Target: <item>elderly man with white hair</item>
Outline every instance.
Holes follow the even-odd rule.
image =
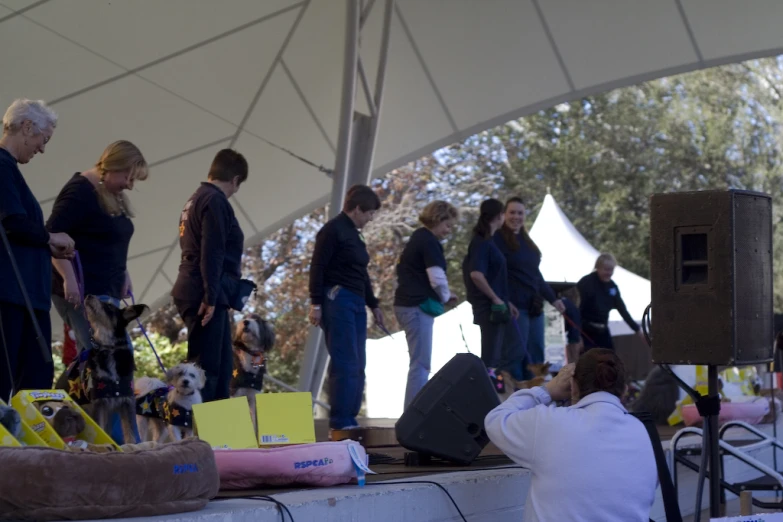
[[[51,305],[51,257],[68,258],[73,255],[74,242],[67,234],[47,233],[41,208],[20,172],[18,165],[28,163],[36,154],[44,152],[57,124],[57,115],[42,101],[19,99],[13,102],[3,117],[3,131],[0,140],[0,221],[6,233],[24,285],[47,347],[51,347],[51,325],[49,312]],[[20,285],[16,277],[6,248],[0,248],[0,323],[3,336],[2,349],[5,353],[0,356],[0,398],[7,400],[14,389],[48,389],[52,386],[54,369],[52,362],[46,362],[40,349],[32,318],[27,310]]]

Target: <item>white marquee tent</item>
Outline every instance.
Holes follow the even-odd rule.
[[[547,195],[529,234],[542,251],[541,271],[546,281],[575,283],[583,276],[591,272],[595,261],[599,254],[575,228],[551,195]],[[397,418],[402,413],[405,384],[409,359],[404,331],[367,343],[366,395],[368,418]],[[466,302],[435,319],[433,335],[433,355],[431,371],[435,373],[457,353],[471,352],[480,355],[481,338],[479,328],[473,324],[471,305]],[[613,279],[618,285],[632,317],[640,322],[645,309],[650,301],[650,281],[617,266]],[[615,310],[610,315],[610,328],[614,336],[633,333]]]

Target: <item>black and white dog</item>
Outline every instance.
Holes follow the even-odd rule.
[[[275,341],[275,334],[271,324],[256,314],[248,314],[237,324],[233,344],[233,371],[230,389],[232,397],[247,397],[254,428],[257,430],[256,413],[256,394],[263,392],[263,381],[266,370],[266,353],[273,348]]]
[[[133,380],[135,367],[133,348],[128,339],[127,326],[143,314],[148,309],[146,305],[134,305],[122,309],[110,303],[103,302],[95,296],[90,295],[85,298],[84,307],[92,331],[91,346],[80,354],[79,358],[70,365],[57,384],[58,389],[66,389],[73,400],[86,407],[91,416],[106,433],[111,433],[111,414],[119,413],[125,443],[136,443],[134,426],[135,414],[135,401],[133,389]]]

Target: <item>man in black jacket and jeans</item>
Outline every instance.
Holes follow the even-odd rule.
[[[202,393],[204,402],[228,398],[232,367],[232,355],[228,300],[222,289],[224,277],[240,278],[244,237],[229,201],[249,175],[247,162],[242,155],[230,149],[223,149],[216,154],[210,169],[207,182],[203,182],[186,204],[181,214],[179,225],[181,259],[178,276],[171,293],[179,313],[188,329],[188,360],[199,364],[206,373],[206,383]]]

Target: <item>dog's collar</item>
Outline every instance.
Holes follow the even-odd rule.
[[[234,347],[246,353],[252,357],[253,367],[256,368],[263,366],[265,362],[265,357],[263,352],[257,353],[250,351],[244,343],[240,341],[234,341]]]

